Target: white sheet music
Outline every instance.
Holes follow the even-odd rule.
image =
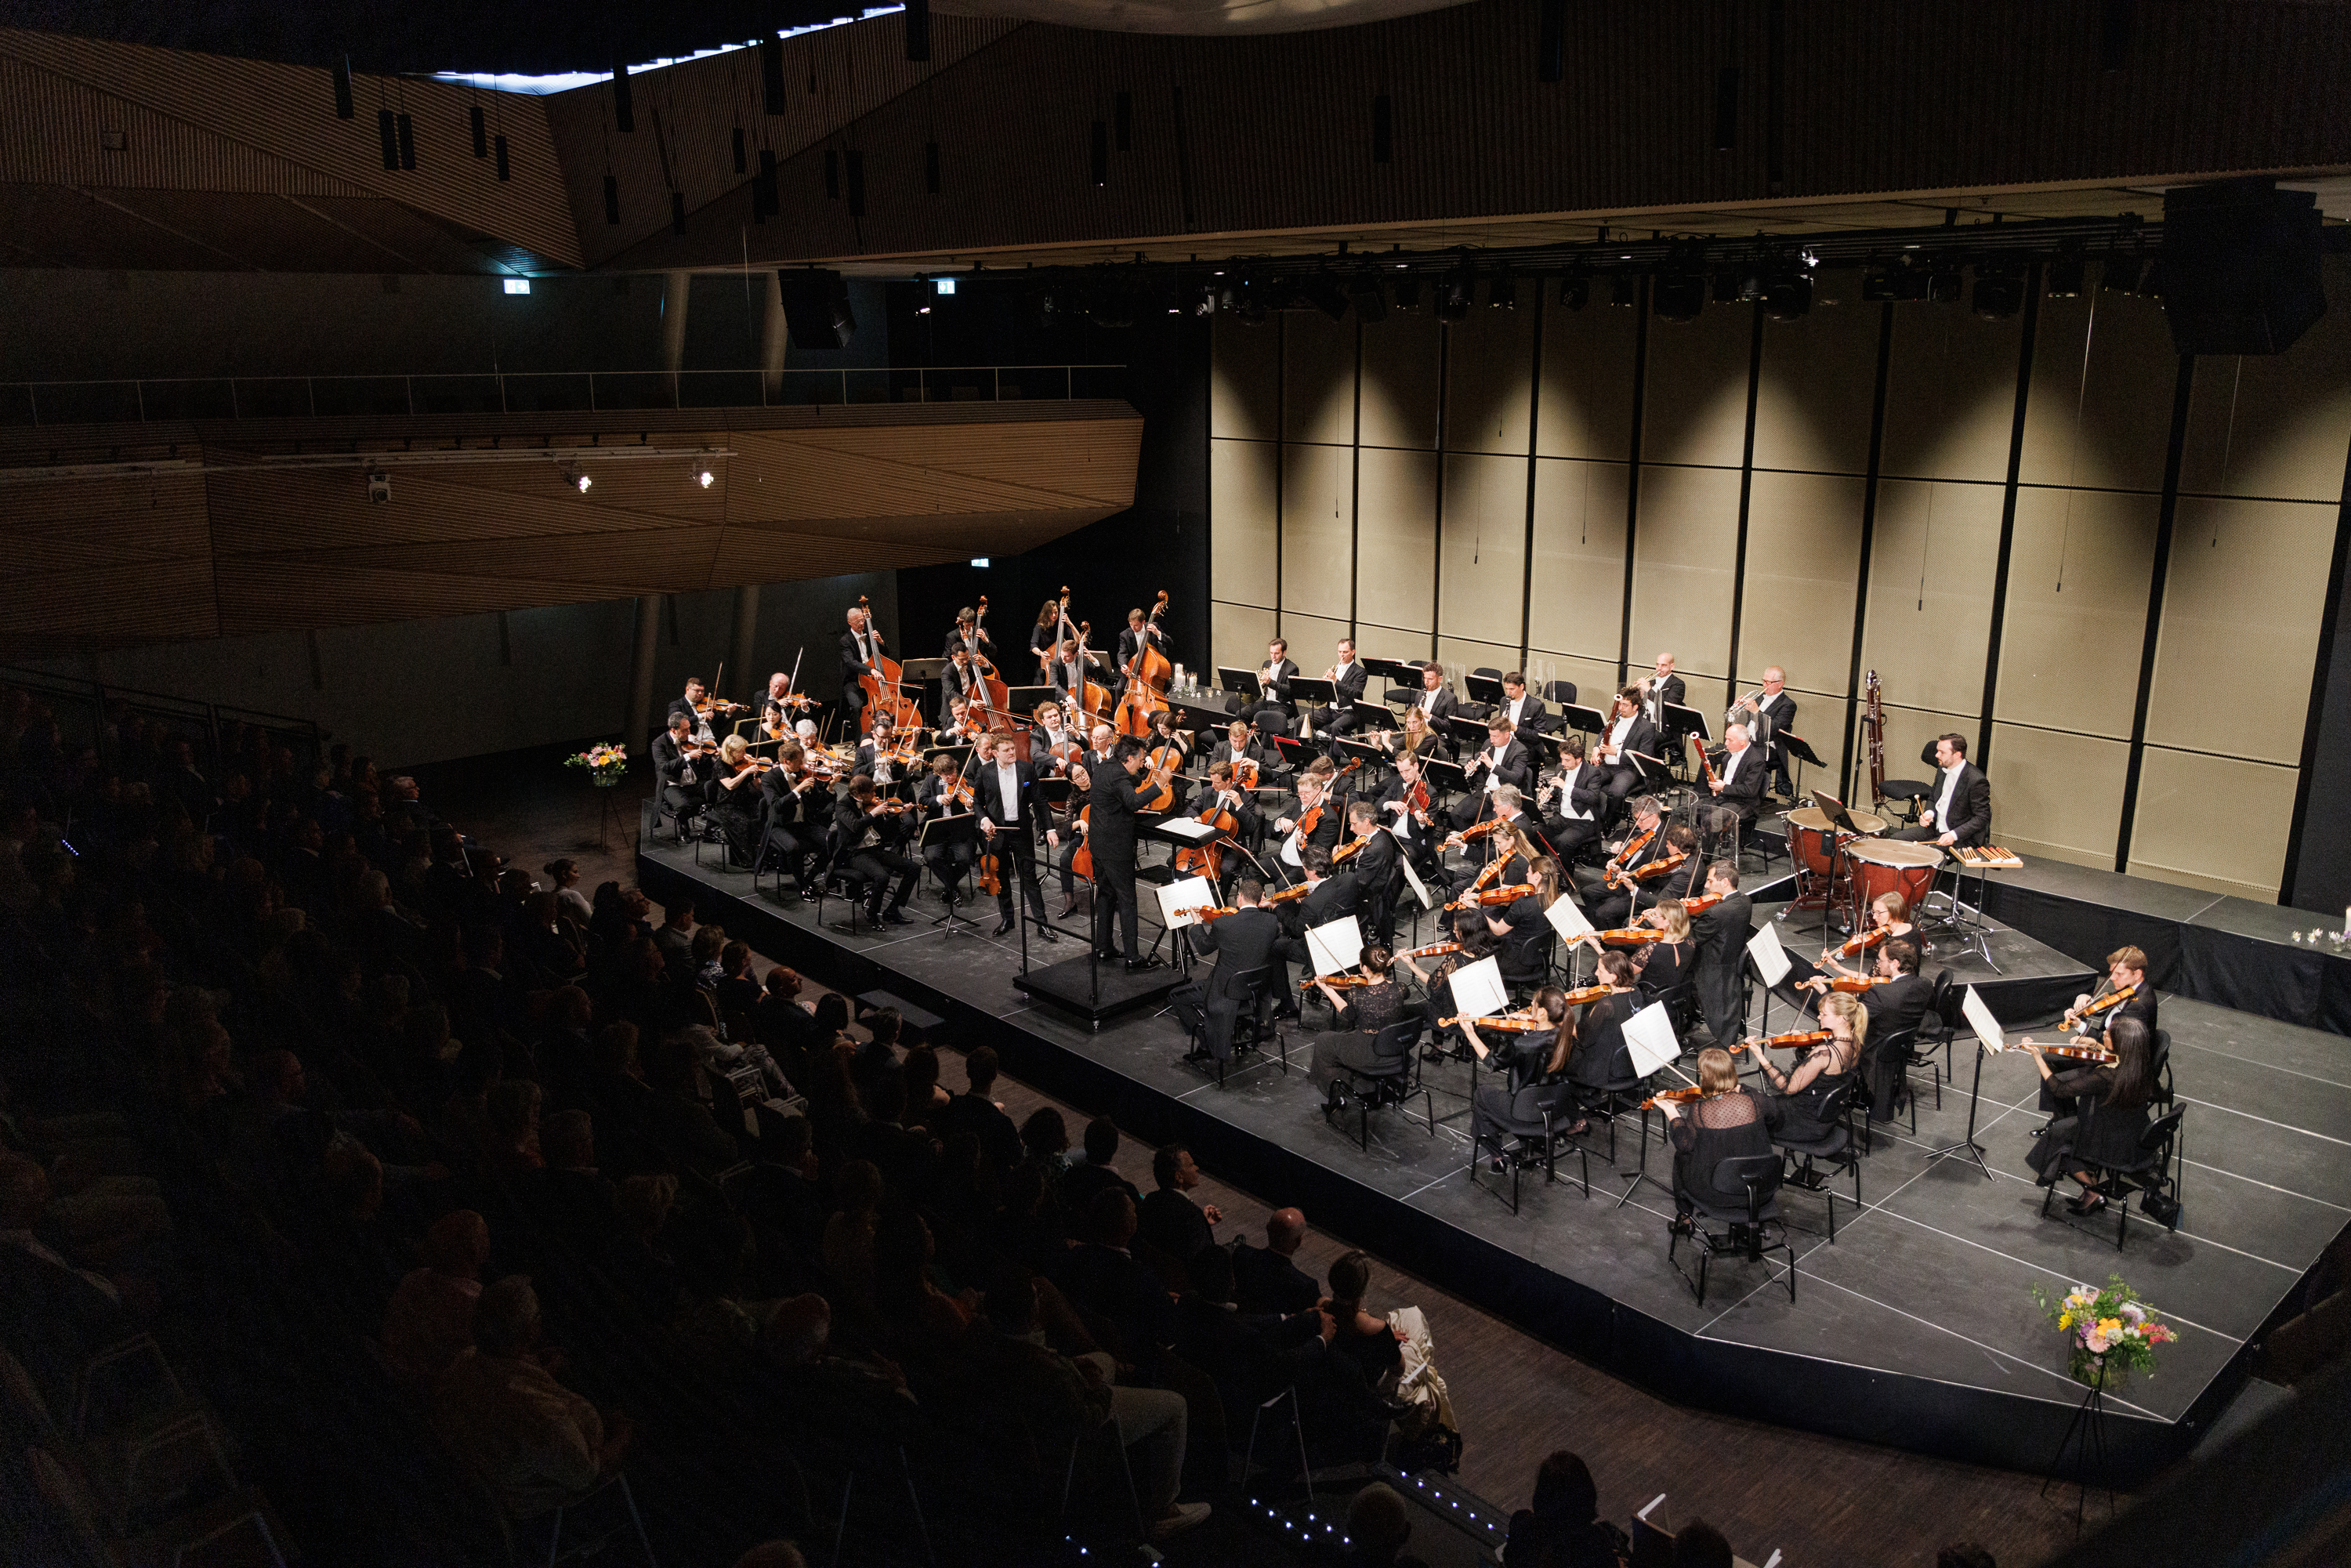
[[[1681,1049],[1665,1003],[1656,1002],[1643,1009],[1623,1025],[1623,1033],[1637,1075],[1646,1077],[1679,1057]]]
[[[1480,1019],[1507,1010],[1508,995],[1500,977],[1498,961],[1491,956],[1457,970],[1448,977],[1458,1017]]]
[[[1775,924],[1766,921],[1750,937],[1747,950],[1747,957],[1767,988],[1779,986],[1792,969],[1791,961],[1778,936]]]
[[[1412,866],[1409,857],[1400,855],[1397,861],[1412,891],[1418,898],[1424,910],[1435,908],[1437,901]]]
[[[1195,846],[1205,843],[1217,837],[1219,831],[1211,824],[1200,822],[1193,817],[1171,816],[1155,825],[1155,831],[1165,837],[1180,839]]]
[[[1164,925],[1172,931],[1201,924],[1197,916],[1185,912],[1200,908],[1217,906],[1216,888],[1204,877],[1194,876],[1176,880],[1155,889]]]
[[[1966,989],[1962,1002],[1962,1014],[1985,1049],[1996,1053],[2004,1049],[2004,1030],[1980,997],[1972,983]]]
[[[1545,917],[1562,939],[1569,942],[1592,933],[1594,928],[1567,894],[1563,893],[1544,910]]]
[[[1357,917],[1351,915],[1307,930],[1305,936],[1313,975],[1322,977],[1352,970],[1359,964],[1364,944]]]

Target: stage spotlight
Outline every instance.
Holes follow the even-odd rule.
[[[1436,314],[1440,320],[1458,322],[1465,319],[1476,298],[1477,276],[1475,267],[1466,263],[1438,281],[1436,298]]]
[[[1612,274],[1610,302],[1613,307],[1630,308],[1638,304],[1639,280],[1636,275],[1622,271]]]
[[[573,483],[578,491],[584,495],[590,490],[592,485],[592,480],[590,476],[585,474],[580,474],[574,476]]]
[[[1422,278],[1416,274],[1405,272],[1395,277],[1393,284],[1394,307],[1400,312],[1418,314],[1422,306]]]
[[[1325,274],[1318,274],[1301,282],[1298,290],[1305,301],[1335,321],[1343,318],[1348,308],[1348,296],[1337,281]]]
[[[1661,274],[1656,280],[1653,292],[1653,313],[1663,319],[1685,323],[1697,319],[1703,309],[1708,295],[1708,278],[1700,273]]]
[[[1568,276],[1561,279],[1560,300],[1562,307],[1570,310],[1580,311],[1588,304],[1590,296],[1590,278],[1585,275],[1580,273]]]
[[[708,470],[703,470],[697,474],[697,481],[700,486],[706,489],[712,486],[715,481],[715,476]]]
[[[1369,324],[1382,320],[1387,311],[1379,277],[1375,273],[1364,272],[1352,277],[1347,286],[1349,302],[1359,323]]]
[[[1715,304],[1729,304],[1753,299],[1761,294],[1761,277],[1750,270],[1744,272],[1733,270],[1713,274],[1709,281],[1711,299]]]
[[[2110,256],[2105,259],[2102,271],[2101,286],[2104,289],[2127,295],[2136,295],[2144,291],[2147,270],[2147,260],[2143,255],[2135,254],[2128,256]]]
[[[1516,309],[1518,296],[1517,279],[1506,266],[1492,275],[1489,281],[1487,304],[1489,308]]]
[[[1963,279],[1959,266],[1955,263],[1941,263],[1928,276],[1924,298],[1931,303],[1955,303],[1961,298]]]
[[[1972,301],[1972,311],[1980,318],[1993,320],[2005,319],[2015,315],[2023,303],[2023,280],[2014,263],[1978,263]]]
[[[2085,290],[2085,263],[2080,254],[2064,254],[2051,259],[2044,268],[2045,292],[2051,298],[2077,298]]]
[[[1791,273],[1771,278],[1764,285],[1761,296],[1765,315],[1768,319],[1785,322],[1799,319],[1807,314],[1813,302],[1813,282],[1810,277],[1801,273]]]

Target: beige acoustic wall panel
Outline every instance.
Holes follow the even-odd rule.
[[[2131,846],[2129,873],[2268,903],[2273,903],[2282,881],[2298,769],[2151,747],[2145,750]]]
[[[1833,269],[1816,276],[1814,307],[1797,321],[1765,323],[1762,361],[1757,392],[1754,461],[1757,467],[1859,475],[1866,471],[1883,306],[1860,304],[1860,273]]]
[[[1303,675],[1319,678],[1335,663],[1337,640],[1352,635],[1348,624],[1342,621],[1283,612],[1280,620],[1280,632],[1290,642],[1290,656]]]
[[[1352,618],[1353,451],[1352,447],[1285,444],[1282,449],[1283,477],[1281,610],[1345,621]]]
[[[1458,695],[1464,694],[1463,676],[1476,669],[1486,668],[1507,674],[1518,667],[1520,655],[1517,647],[1498,644],[1476,639],[1439,636],[1437,657],[1445,667]]]
[[[1384,626],[1365,621],[1357,624],[1359,650],[1363,656],[1418,663],[1431,657],[1432,638],[1426,631]],[[1378,700],[1389,683],[1374,676],[1367,688],[1372,700]]]
[[[1641,477],[1640,507],[1635,535],[1631,662],[1635,669],[1649,665],[1660,652],[1673,652],[1684,678],[1721,678],[1727,674],[1740,476],[1736,469],[1644,467]]]
[[[1425,646],[1426,634],[1434,629],[1435,598],[1432,580],[1437,555],[1437,455],[1433,453],[1368,447],[1361,450],[1356,562],[1356,617],[1360,622],[1419,632]]]
[[[1433,449],[1437,440],[1441,325],[1427,314],[1392,314],[1362,329],[1361,350],[1363,368],[1361,439],[1365,445]]]
[[[1604,662],[1613,671],[1621,643],[1627,465],[1613,462],[1539,459],[1537,464],[1534,570],[1530,619],[1530,643]]]
[[[1277,418],[1280,369],[1280,344],[1278,326],[1269,322],[1256,326],[1244,325],[1235,313],[1220,312],[1213,317],[1210,388],[1210,432],[1213,436],[1272,441],[1280,439]]]
[[[1211,591],[1214,598],[1273,607],[1278,585],[1277,480],[1280,449],[1270,443],[1211,439],[1209,451],[1211,527]]]
[[[1629,457],[1634,357],[1638,324],[1635,311],[1595,304],[1580,310],[1546,307],[1536,448],[1542,455],[1624,461]]]
[[[2325,263],[2328,311],[2285,353],[2274,356],[2203,357],[2195,367],[2188,436],[2183,452],[2181,487],[2186,492],[2339,502],[2345,481],[2346,444],[2351,444],[2351,261],[2337,256]]]
[[[1995,574],[2004,493],[2001,486],[1886,480],[1880,483],[1864,647],[1864,665],[1879,670],[1887,702],[1973,715],[1980,713],[1991,604],[1990,587]]]
[[[1348,444],[1354,439],[1355,359],[1356,329],[1352,319],[1337,322],[1319,311],[1284,312],[1280,323],[1283,364],[1282,405],[1285,441],[1296,443]]]
[[[1649,322],[1642,456],[1649,462],[1738,466],[1744,459],[1746,413],[1753,315],[1750,307],[1708,307],[1695,320],[1680,323],[1654,319]]]
[[[1495,309],[1480,305],[1460,321],[1447,326],[1447,395],[1444,444],[1449,451],[1525,454],[1530,446],[1535,309]]]
[[[1577,687],[1577,703],[1606,712],[1607,697],[1617,686],[1617,667],[1614,660],[1602,660],[1536,648],[1528,654],[1526,668],[1531,680],[1543,687],[1555,679],[1571,682]]]
[[[2021,489],[2018,499],[2002,637],[1995,718],[2127,740],[2131,730],[2144,645],[2144,626],[2160,506],[2159,496],[2101,491]]]
[[[2330,571],[2336,506],[2182,497],[2178,505],[2147,729],[2147,742],[2298,766],[2306,723],[2318,631]]]
[[[1994,840],[2004,848],[2112,870],[2129,752],[2127,742],[1995,722],[1991,752],[1995,782]]]
[[[1756,689],[1763,668],[1779,664],[1800,689],[1842,692],[1851,658],[1865,480],[1855,476],[1757,471],[1751,482],[1746,582],[1742,605],[1739,679],[1742,694]]]
[[[2011,440],[2021,328],[2018,319],[1988,322],[1961,306],[1913,304],[1896,308],[1880,473],[1886,476],[1999,481],[2005,479]]]
[[[1884,775],[1886,781],[1907,780],[1938,785],[1936,767],[1921,754],[1943,733],[1957,733],[1968,740],[1970,756],[1981,751],[1976,716],[1889,706],[1884,706],[1885,727]],[[1857,721],[1851,804],[1865,807],[1869,804],[1866,739]],[[1991,777],[1995,838],[2001,830],[2001,787],[1997,757]],[[1809,735],[1818,751],[1818,738]]]
[[[1219,601],[1211,603],[1211,653],[1213,666],[1260,671],[1266,662],[1266,644],[1276,633],[1274,613],[1270,609]]]
[[[2033,372],[2020,465],[2020,479],[2026,484],[2159,491],[2162,487],[2178,365],[2160,301],[2099,290],[2069,299],[2043,297],[2037,322]]]
[[[1447,453],[1444,459],[1444,506],[1437,629],[1440,634],[1519,647],[1526,591],[1525,542],[1528,463],[1522,458]]]

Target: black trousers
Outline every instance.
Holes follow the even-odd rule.
[[[941,883],[952,891],[959,889],[976,857],[976,848],[971,841],[959,841],[952,843],[930,845],[922,851],[923,859]],[[960,893],[955,894],[960,903]]]
[[[789,869],[804,886],[809,881],[808,861],[821,842],[820,831],[805,823],[774,823],[768,828],[762,869]]]
[[[998,852],[999,883],[998,904],[1002,918],[1009,920],[1014,914],[1013,887],[1016,877],[1023,892],[1029,913],[1040,926],[1047,924],[1038,872],[1035,841],[1017,831],[999,830],[987,843]]]
[[[1131,961],[1140,957],[1138,940],[1139,919],[1134,852],[1130,847],[1123,854],[1104,854],[1097,845],[1093,857],[1095,890],[1094,916],[1094,938],[1097,952],[1109,952],[1113,915],[1122,927],[1124,957]]]
[[[868,913],[878,915],[882,908],[883,894],[893,875],[898,880],[891,908],[902,908],[911,895],[918,875],[917,862],[893,850],[877,846],[852,852],[843,862],[843,869],[862,886]]]

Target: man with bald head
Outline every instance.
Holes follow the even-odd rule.
[[[1260,1249],[1242,1240],[1234,1247],[1235,1301],[1239,1312],[1286,1317],[1313,1308],[1323,1295],[1314,1278],[1298,1268],[1293,1260],[1306,1236],[1306,1219],[1300,1208],[1283,1207],[1269,1217],[1266,1228],[1267,1245]]]
[[[842,700],[852,731],[862,727],[856,722],[865,703],[860,678],[870,672],[883,653],[883,637],[862,608],[851,608],[846,614],[848,629],[840,639]]]

